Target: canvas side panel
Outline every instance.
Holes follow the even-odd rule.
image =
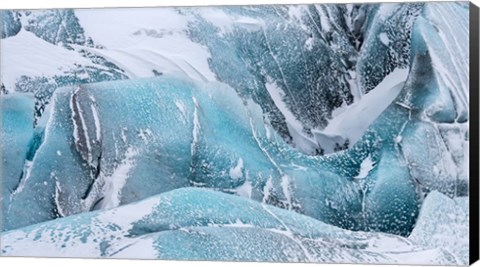
[[[479,158],[479,8],[472,3],[470,3],[470,121],[470,194],[470,264],[472,264],[479,259],[479,164],[478,166]]]

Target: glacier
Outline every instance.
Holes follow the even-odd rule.
[[[105,211],[90,212],[8,232],[2,235],[2,254],[13,256],[88,257],[93,258],[102,257],[189,260],[279,261],[308,262],[375,263],[389,262],[404,263],[404,258],[421,256],[421,264],[436,263],[449,264],[456,263],[454,256],[440,248],[424,249],[408,239],[392,235],[375,233],[355,232],[340,229],[288,210],[281,209],[254,201],[204,189],[192,188],[185,188],[175,190],[131,204]],[[381,242],[387,242],[389,247],[383,247]],[[26,249],[34,245],[36,249]]]
[[[468,124],[468,4],[453,3],[313,5],[135,9],[0,11],[2,22],[2,89],[0,93],[2,121],[2,218],[1,233],[2,255],[31,256],[147,258],[167,259],[371,263],[446,264],[467,264],[468,244],[463,233],[468,232]],[[455,240],[451,245],[441,234],[447,230]]]
[[[410,240],[426,247],[435,248],[442,247],[453,253],[462,264],[468,264],[467,260],[469,256],[468,245],[469,240],[465,238],[469,233],[469,223],[468,197],[457,197],[452,199],[437,191],[432,191],[425,200],[422,206],[416,226],[409,237]]]
[[[0,147],[1,151],[2,187],[2,193],[0,197],[3,213],[9,206],[11,193],[17,190],[21,177],[26,175],[28,168],[26,168],[29,164],[27,159],[30,152],[29,149],[32,145],[34,132],[33,123],[34,97],[30,94],[13,93],[6,96],[2,96],[0,100],[1,114],[1,126],[2,130]]]
[[[377,230],[406,235],[411,229],[419,200],[408,171],[395,147],[394,137],[402,129],[408,114],[394,105],[386,110],[372,125],[364,138],[351,149],[326,157],[310,157],[291,149],[264,120],[262,109],[252,101],[245,103],[232,88],[218,83],[197,84],[184,78],[170,78],[166,76],[144,80],[120,81],[67,87],[55,91],[49,118],[45,127],[43,140],[34,157],[28,174],[23,179],[21,189],[16,191],[6,212],[4,230],[12,229],[95,209],[110,208],[140,200],[149,196],[186,186],[205,187],[239,195],[299,212],[348,229]],[[376,166],[364,178],[375,190],[364,189],[353,177],[360,173],[361,163],[370,156]],[[125,110],[122,116],[117,116],[119,110]]]

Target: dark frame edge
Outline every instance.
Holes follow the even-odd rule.
[[[479,8],[470,1],[469,14],[469,40],[470,44],[469,59],[470,80],[469,97],[470,104],[469,132],[470,152],[469,150],[470,160],[470,179],[469,194],[470,198],[469,211],[469,238],[470,256],[469,263],[472,264],[479,260],[480,253],[479,248],[479,173],[479,88]]]

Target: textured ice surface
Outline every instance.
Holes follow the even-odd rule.
[[[21,27],[21,23],[20,23],[19,19],[14,12],[6,10],[2,10],[1,12],[0,10],[0,21],[1,21],[0,25],[2,25],[0,31],[0,38],[4,38],[15,35],[16,34],[20,31]]]
[[[2,234],[1,243],[2,254],[12,256],[40,256],[99,257],[193,260],[216,260],[322,262],[361,263],[403,263],[405,258],[416,258],[411,262],[427,264],[432,263],[451,264],[456,262],[451,254],[439,248],[425,249],[404,238],[387,234],[352,232],[328,225],[303,215],[242,198],[204,189],[187,188],[176,190],[146,199],[140,202],[105,211],[85,213],[8,232]]]
[[[433,190],[438,190],[450,196],[463,196],[467,194],[468,186],[468,125],[468,55],[468,26],[466,13],[468,9],[465,5],[456,3],[448,5],[427,4],[415,22],[412,35],[412,46],[411,50],[413,75],[409,79],[413,84],[406,83],[408,88],[403,102],[410,111],[411,117],[421,122],[405,127],[406,137],[402,143],[405,158],[410,167],[412,175],[422,186],[426,191]],[[438,19],[445,16],[452,13],[457,19],[452,24]],[[412,90],[418,91],[413,95]]]
[[[27,158],[33,143],[32,137],[33,133],[34,97],[30,94],[14,93],[0,97],[1,121],[1,140],[0,145],[1,161],[0,165],[2,178],[1,176],[2,189],[0,199],[2,203],[1,207],[3,212],[9,207],[11,196],[13,192],[19,189],[19,184],[23,176],[27,174],[31,163]],[[2,223],[6,218],[2,216]]]
[[[429,248],[442,248],[456,255],[457,264],[467,265],[469,256],[469,238],[465,238],[469,236],[469,210],[468,197],[450,198],[437,191],[432,191],[427,197],[424,202],[414,230],[410,234],[409,239],[416,243]]]
[[[364,5],[361,8],[366,17],[364,20],[362,37],[364,39],[356,67],[358,76],[357,83],[361,91],[367,93],[376,87],[384,78],[396,68],[404,68],[408,67],[410,60],[410,47],[412,27],[416,18],[424,6],[429,5],[422,3],[386,3],[382,4]]]
[[[378,17],[376,10],[390,10],[392,5],[386,3],[385,7],[371,4],[368,8],[358,5],[313,5],[279,6],[182,8],[146,9],[65,10],[21,11],[10,12],[22,30],[4,41],[5,55],[16,55],[15,59],[8,56],[3,62],[9,68],[4,74],[3,82],[7,91],[23,91],[34,92],[36,96],[36,116],[40,116],[56,88],[67,85],[130,78],[149,77],[167,74],[182,74],[198,81],[208,81],[219,80],[231,86],[243,97],[252,99],[261,106],[272,126],[284,139],[300,151],[309,154],[320,154],[331,152],[331,142],[336,150],[344,149],[353,142],[333,139],[325,140],[325,144],[319,143],[310,132],[315,129],[324,129],[334,110],[358,100],[364,93],[357,83],[357,59],[373,51],[379,51],[376,55],[384,64],[375,64],[376,68],[388,66],[387,70],[374,71],[380,74],[368,89],[373,89],[382,79],[396,67],[407,65],[396,63],[390,52],[399,50],[397,41],[380,49],[376,46],[361,46],[370,28],[406,29],[398,32],[399,38],[408,35],[408,27],[402,27],[415,16],[414,5],[398,5],[399,15],[386,14],[380,19],[370,23],[365,17]],[[58,59],[61,54],[60,48],[70,55],[46,64],[42,57],[54,57]],[[18,51],[18,47],[26,47],[37,46],[34,58],[28,50]],[[28,71],[14,67],[17,60],[27,61],[20,66],[31,66]],[[42,74],[30,71],[43,68],[49,71]],[[158,17],[162,17],[160,29],[151,28],[159,23]],[[409,48],[401,46],[402,51],[403,55]],[[363,62],[373,62],[371,56]],[[387,26],[382,26],[386,20],[391,21]]]
[[[405,235],[411,230],[419,203],[416,188],[394,141],[408,119],[408,112],[393,104],[372,124],[364,137],[350,150],[324,157],[309,157],[291,148],[265,122],[261,108],[251,101],[245,103],[233,89],[219,83],[198,84],[183,78],[169,78],[165,76],[149,79],[84,85],[57,90],[54,95],[49,119],[45,127],[43,142],[36,153],[29,172],[23,179],[24,187],[14,196],[8,209],[4,229],[10,229],[91,210],[115,207],[178,188],[189,186],[212,188],[299,212],[347,229],[381,231]],[[362,162],[369,157],[375,166],[363,180],[353,179],[362,172]]]
[[[465,264],[467,247],[460,224],[468,220],[462,208],[428,227],[440,201],[448,214],[468,196],[468,6],[464,3],[321,5],[140,9],[2,11],[2,156],[3,230],[20,229],[6,233],[9,254],[20,250],[32,252],[35,242],[43,239],[46,254],[122,257],[304,261],[394,262],[424,258],[428,264]],[[236,205],[250,207],[263,207],[253,209],[248,218],[265,218],[265,213],[294,218],[291,223],[266,226],[262,220],[249,223],[244,210],[229,215]],[[178,214],[159,222],[151,201],[169,196],[181,199],[178,209],[160,215]],[[236,203],[217,215],[201,197]],[[456,246],[448,246],[441,233],[450,225]],[[180,217],[195,223],[176,229]],[[64,241],[45,237],[75,233]],[[218,192],[195,189],[176,189],[201,186]],[[330,230],[343,237],[325,238]],[[303,219],[319,225],[305,228]],[[144,216],[155,218],[150,224],[142,222]],[[107,228],[104,223],[115,223],[119,227]],[[14,91],[34,93],[32,98]],[[191,219],[201,212],[202,220]],[[90,227],[90,220],[102,222]],[[284,243],[281,250],[270,249]]]

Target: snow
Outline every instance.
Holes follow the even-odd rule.
[[[270,176],[267,180],[265,185],[263,189],[263,196],[262,203],[266,203],[268,200],[270,196],[270,192],[273,188],[272,177]]]
[[[243,177],[243,167],[244,169],[243,163],[243,159],[239,157],[237,165],[234,167],[230,168],[229,173],[230,177],[233,179],[239,179]]]
[[[140,238],[128,242],[128,244],[121,243],[116,246],[118,247],[122,246],[128,249],[121,249],[117,251],[119,253],[112,254],[112,258],[123,259],[154,259],[158,257],[158,253],[154,248],[155,246],[154,239],[150,237],[146,237]]]
[[[111,175],[104,178],[105,182],[104,193],[104,198],[102,202],[102,209],[107,209],[119,206],[120,204],[120,198],[122,190],[128,179],[130,170],[135,166],[134,158],[138,153],[134,148],[130,147],[126,150],[125,158],[116,168]]]
[[[236,188],[236,191],[237,195],[242,196],[240,197],[252,198],[252,193],[253,187],[251,182],[247,180],[245,183],[240,186]]]
[[[370,154],[368,157],[363,160],[360,167],[360,171],[358,175],[353,178],[358,179],[363,179],[367,177],[370,171],[374,168],[374,164],[375,164],[371,158]]]
[[[287,202],[287,209],[289,209],[289,210],[293,208],[292,202],[292,198],[290,188],[290,177],[287,175],[283,175],[281,178],[281,186],[282,190]]]
[[[270,83],[266,83],[265,85],[268,92],[277,107],[285,118],[286,123],[294,144],[296,148],[300,151],[307,153],[311,153],[317,147],[317,143],[303,133],[303,126],[301,122],[297,119],[293,113],[287,106],[283,99],[285,94],[281,88],[279,88],[275,82]]]
[[[98,43],[106,47],[105,49],[84,47],[77,45],[73,46],[76,50],[83,49],[103,57],[124,70],[130,78],[153,77],[155,71],[165,74],[183,74],[197,81],[212,81],[216,79],[209,67],[208,60],[210,56],[208,49],[197,43],[192,42],[188,37],[186,32],[188,21],[187,17],[178,13],[175,9],[169,8],[154,9],[144,8],[117,8],[100,10],[90,9],[82,9],[75,12],[86,32],[90,36]],[[103,23],[98,23],[100,17]]]
[[[409,73],[409,69],[401,69],[397,68],[384,78],[384,80],[371,91],[356,102],[343,109],[343,112],[334,117],[323,130],[313,130],[312,132],[318,136],[325,136],[333,138],[338,137],[349,140],[352,145],[360,138],[370,125],[393,101],[401,91]],[[322,145],[321,139],[318,144]]]
[[[315,38],[312,37],[308,38],[305,42],[305,46],[307,50],[311,50],[313,47],[314,43],[314,39]]]
[[[386,46],[389,46],[390,42],[390,40],[385,32],[383,32],[379,34],[379,38],[382,43]]]
[[[55,175],[52,172],[51,178],[53,178],[55,182],[55,205],[57,209],[58,214],[62,217],[65,217],[67,213],[63,210],[60,199],[61,190],[61,186],[59,182]]]
[[[302,127],[301,123],[297,120],[295,116],[289,109],[283,99],[285,96],[285,94],[282,89],[277,86],[275,82],[271,83],[266,83],[265,85],[268,92],[277,107],[285,117],[287,123],[296,128],[300,128]]]
[[[409,237],[410,240],[430,249],[441,248],[455,255],[456,265],[467,265],[469,253],[468,250],[468,236],[469,230],[468,223],[469,219],[468,208],[468,197],[454,198],[450,198],[443,194],[437,191],[432,191],[426,197],[417,220],[416,226]]]
[[[84,66],[95,66],[101,68],[105,68],[94,64],[74,51],[64,49],[63,47],[54,45],[39,38],[32,33],[22,29],[17,35],[7,38],[1,40],[1,75],[2,82],[8,90],[13,91],[17,80],[23,75],[32,77],[36,77],[60,75],[72,68],[76,64],[80,64]]]
[[[99,141],[101,140],[101,128],[100,124],[99,115],[96,107],[94,103],[95,103],[95,99],[92,97],[93,104],[92,102],[91,107],[91,109],[94,121],[96,136],[96,140]]]
[[[30,161],[26,160],[24,165],[23,168],[23,173],[22,177],[18,186],[15,190],[16,191],[12,192],[11,197],[12,198],[17,194],[22,192],[24,189],[29,177],[31,172],[31,168],[33,161]]]
[[[182,115],[182,119],[183,117],[184,122],[186,122],[187,116],[187,110],[185,104],[180,100],[176,100],[175,103],[176,106],[181,113]]]
[[[115,240],[107,250],[121,249],[121,246],[126,246],[125,242],[132,242],[136,239],[123,238],[133,226],[132,223],[140,220],[147,214],[151,213],[158,204],[159,198],[151,198],[138,203],[130,205],[128,209],[113,209],[95,215],[87,212],[88,223],[79,223],[71,225],[66,224],[62,225],[54,220],[51,228],[44,227],[40,227],[27,234],[23,231],[14,231],[7,235],[2,234],[2,251],[14,256],[27,255],[35,257],[99,257],[101,248],[101,239],[106,240],[110,239]],[[140,256],[151,251],[150,257],[153,253],[153,248],[147,246],[143,248],[143,252]],[[9,242],[11,245],[4,245]]]
[[[191,146],[191,155],[194,156],[197,149],[197,145],[199,140],[200,131],[201,127],[199,119],[198,111],[199,107],[197,99],[194,97],[192,97],[192,98],[194,105],[193,121],[192,138],[193,138]]]
[[[317,7],[317,10],[319,13],[321,21],[321,27],[323,32],[327,32],[331,31],[331,27],[332,29],[330,22],[328,18],[328,16],[323,7]]]
[[[89,136],[88,132],[88,128],[84,117],[85,113],[82,109],[77,99],[78,93],[82,88],[78,85],[75,90],[71,96],[70,99],[71,118],[73,127],[73,136],[78,150],[80,150],[81,140],[82,140],[80,136],[82,130],[83,134],[87,148],[87,160],[90,164],[92,162],[91,145]]]
[[[161,33],[166,34],[165,29],[174,32],[182,32],[188,26],[188,21],[173,8],[108,8],[104,9],[77,9],[74,11],[76,16],[79,20],[87,35],[92,37],[92,39],[104,46],[108,49],[132,47],[143,38],[131,38],[137,33],[142,30],[152,30],[156,32],[161,36]],[[151,28],[157,25],[162,25],[161,28]],[[100,21],[103,23],[98,23]]]

